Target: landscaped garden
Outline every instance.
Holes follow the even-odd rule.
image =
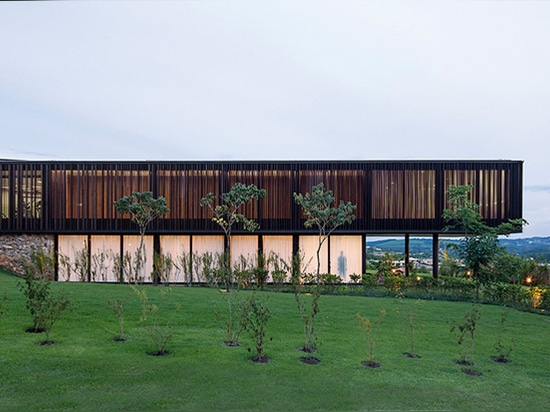
[[[387,293],[385,297],[358,295],[322,295],[316,325],[318,336],[317,365],[302,363],[303,329],[294,294],[271,291],[238,291],[241,299],[256,294],[269,309],[270,316],[266,323],[265,355],[269,363],[252,362],[256,354],[254,335],[245,330],[239,338],[240,346],[224,346],[225,329],[216,312],[223,310],[228,301],[220,289],[201,287],[74,283],[58,282],[49,285],[52,297],[66,291],[71,304],[53,324],[49,338],[53,343],[43,345],[44,333],[26,332],[34,323],[20,287],[24,279],[0,271],[0,348],[0,410],[406,410],[541,411],[547,409],[550,390],[550,318],[543,313],[533,313],[496,305],[404,298],[398,293]],[[116,301],[123,303],[123,330],[116,309]],[[155,356],[160,339],[165,344],[166,356]],[[474,365],[466,366],[457,363],[465,352]],[[380,367],[364,366],[371,357]],[[499,355],[505,355],[507,362],[495,362]],[[312,298],[304,293],[303,299]]]

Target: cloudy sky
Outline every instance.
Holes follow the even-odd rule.
[[[550,1],[501,1],[433,2],[407,1],[197,0],[193,1],[1,2],[0,10],[0,158],[36,159],[181,160],[260,160],[499,159],[524,160],[524,217],[530,222],[522,236],[550,236],[550,23]]]

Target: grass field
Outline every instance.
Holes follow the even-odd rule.
[[[257,411],[280,410],[288,411],[327,410],[352,411],[367,410],[406,411],[545,411],[550,404],[550,317],[509,309],[504,338],[514,337],[514,347],[509,364],[492,363],[502,307],[483,305],[476,342],[475,368],[482,376],[468,376],[455,361],[460,351],[449,326],[459,322],[471,305],[464,302],[421,301],[353,296],[322,296],[319,323],[321,346],[316,356],[322,361],[317,366],[300,363],[302,330],[293,294],[265,292],[273,315],[268,324],[269,341],[265,351],[272,361],[267,364],[255,364],[247,347],[254,347],[248,335],[243,334],[240,347],[223,347],[224,334],[213,309],[223,306],[223,294],[214,289],[174,287],[166,299],[159,295],[165,287],[140,286],[158,306],[161,320],[169,318],[174,334],[168,346],[169,356],[151,357],[146,353],[155,349],[139,320],[141,312],[139,299],[127,285],[57,283],[52,285],[52,291],[67,290],[71,295],[75,307],[55,324],[50,337],[57,343],[50,346],[38,346],[41,335],[24,332],[32,323],[15,277],[0,271],[0,296],[7,292],[8,300],[3,306],[4,316],[0,323],[0,410],[113,410]],[[374,320],[382,308],[388,313],[374,333],[376,359],[382,367],[374,369],[360,365],[368,356],[364,339],[356,320],[357,312]],[[127,296],[126,323],[128,342],[113,342],[118,321],[106,300]],[[410,349],[405,330],[405,314],[412,309],[416,316],[416,351],[422,358],[413,360],[402,355]],[[180,309],[174,312],[174,303],[180,303]]]

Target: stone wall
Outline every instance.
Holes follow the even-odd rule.
[[[24,274],[21,263],[21,259],[29,256],[32,251],[38,248],[42,248],[46,252],[54,252],[54,235],[0,235],[0,267],[9,270],[18,274]]]

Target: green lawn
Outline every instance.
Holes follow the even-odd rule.
[[[170,355],[157,358],[146,354],[154,348],[140,321],[140,301],[127,285],[57,283],[51,286],[54,291],[65,289],[71,293],[75,308],[56,323],[50,337],[57,342],[51,346],[36,345],[42,336],[24,332],[32,323],[15,277],[0,272],[0,297],[6,291],[8,296],[0,326],[0,410],[175,410],[198,411],[297,410],[478,411],[547,411],[550,399],[550,317],[509,309],[506,337],[514,335],[515,342],[510,364],[498,364],[491,361],[502,307],[483,305],[476,346],[475,368],[482,376],[467,376],[454,361],[458,356],[458,346],[449,326],[460,321],[470,304],[462,302],[423,301],[353,296],[322,296],[319,322],[321,346],[316,356],[322,360],[317,366],[300,363],[301,326],[293,294],[266,292],[273,315],[268,324],[268,333],[273,339],[267,344],[266,353],[271,359],[270,364],[255,364],[249,360],[254,355],[246,350],[253,345],[248,335],[243,334],[241,347],[232,348],[221,345],[224,335],[212,308],[223,305],[223,295],[214,289],[175,287],[167,299],[161,299],[159,292],[166,287],[141,286],[159,304],[161,317],[170,313],[176,301],[182,306],[171,318],[174,335],[169,345]],[[375,357],[382,367],[373,369],[360,365],[368,357],[363,336],[355,318],[357,312],[374,320],[382,308],[388,313],[375,332]],[[114,342],[109,331],[117,328],[116,318],[106,302],[110,298],[128,296],[126,312],[128,342]],[[412,307],[417,316],[416,347],[421,359],[412,359],[402,356],[410,348],[404,332],[404,314]]]

